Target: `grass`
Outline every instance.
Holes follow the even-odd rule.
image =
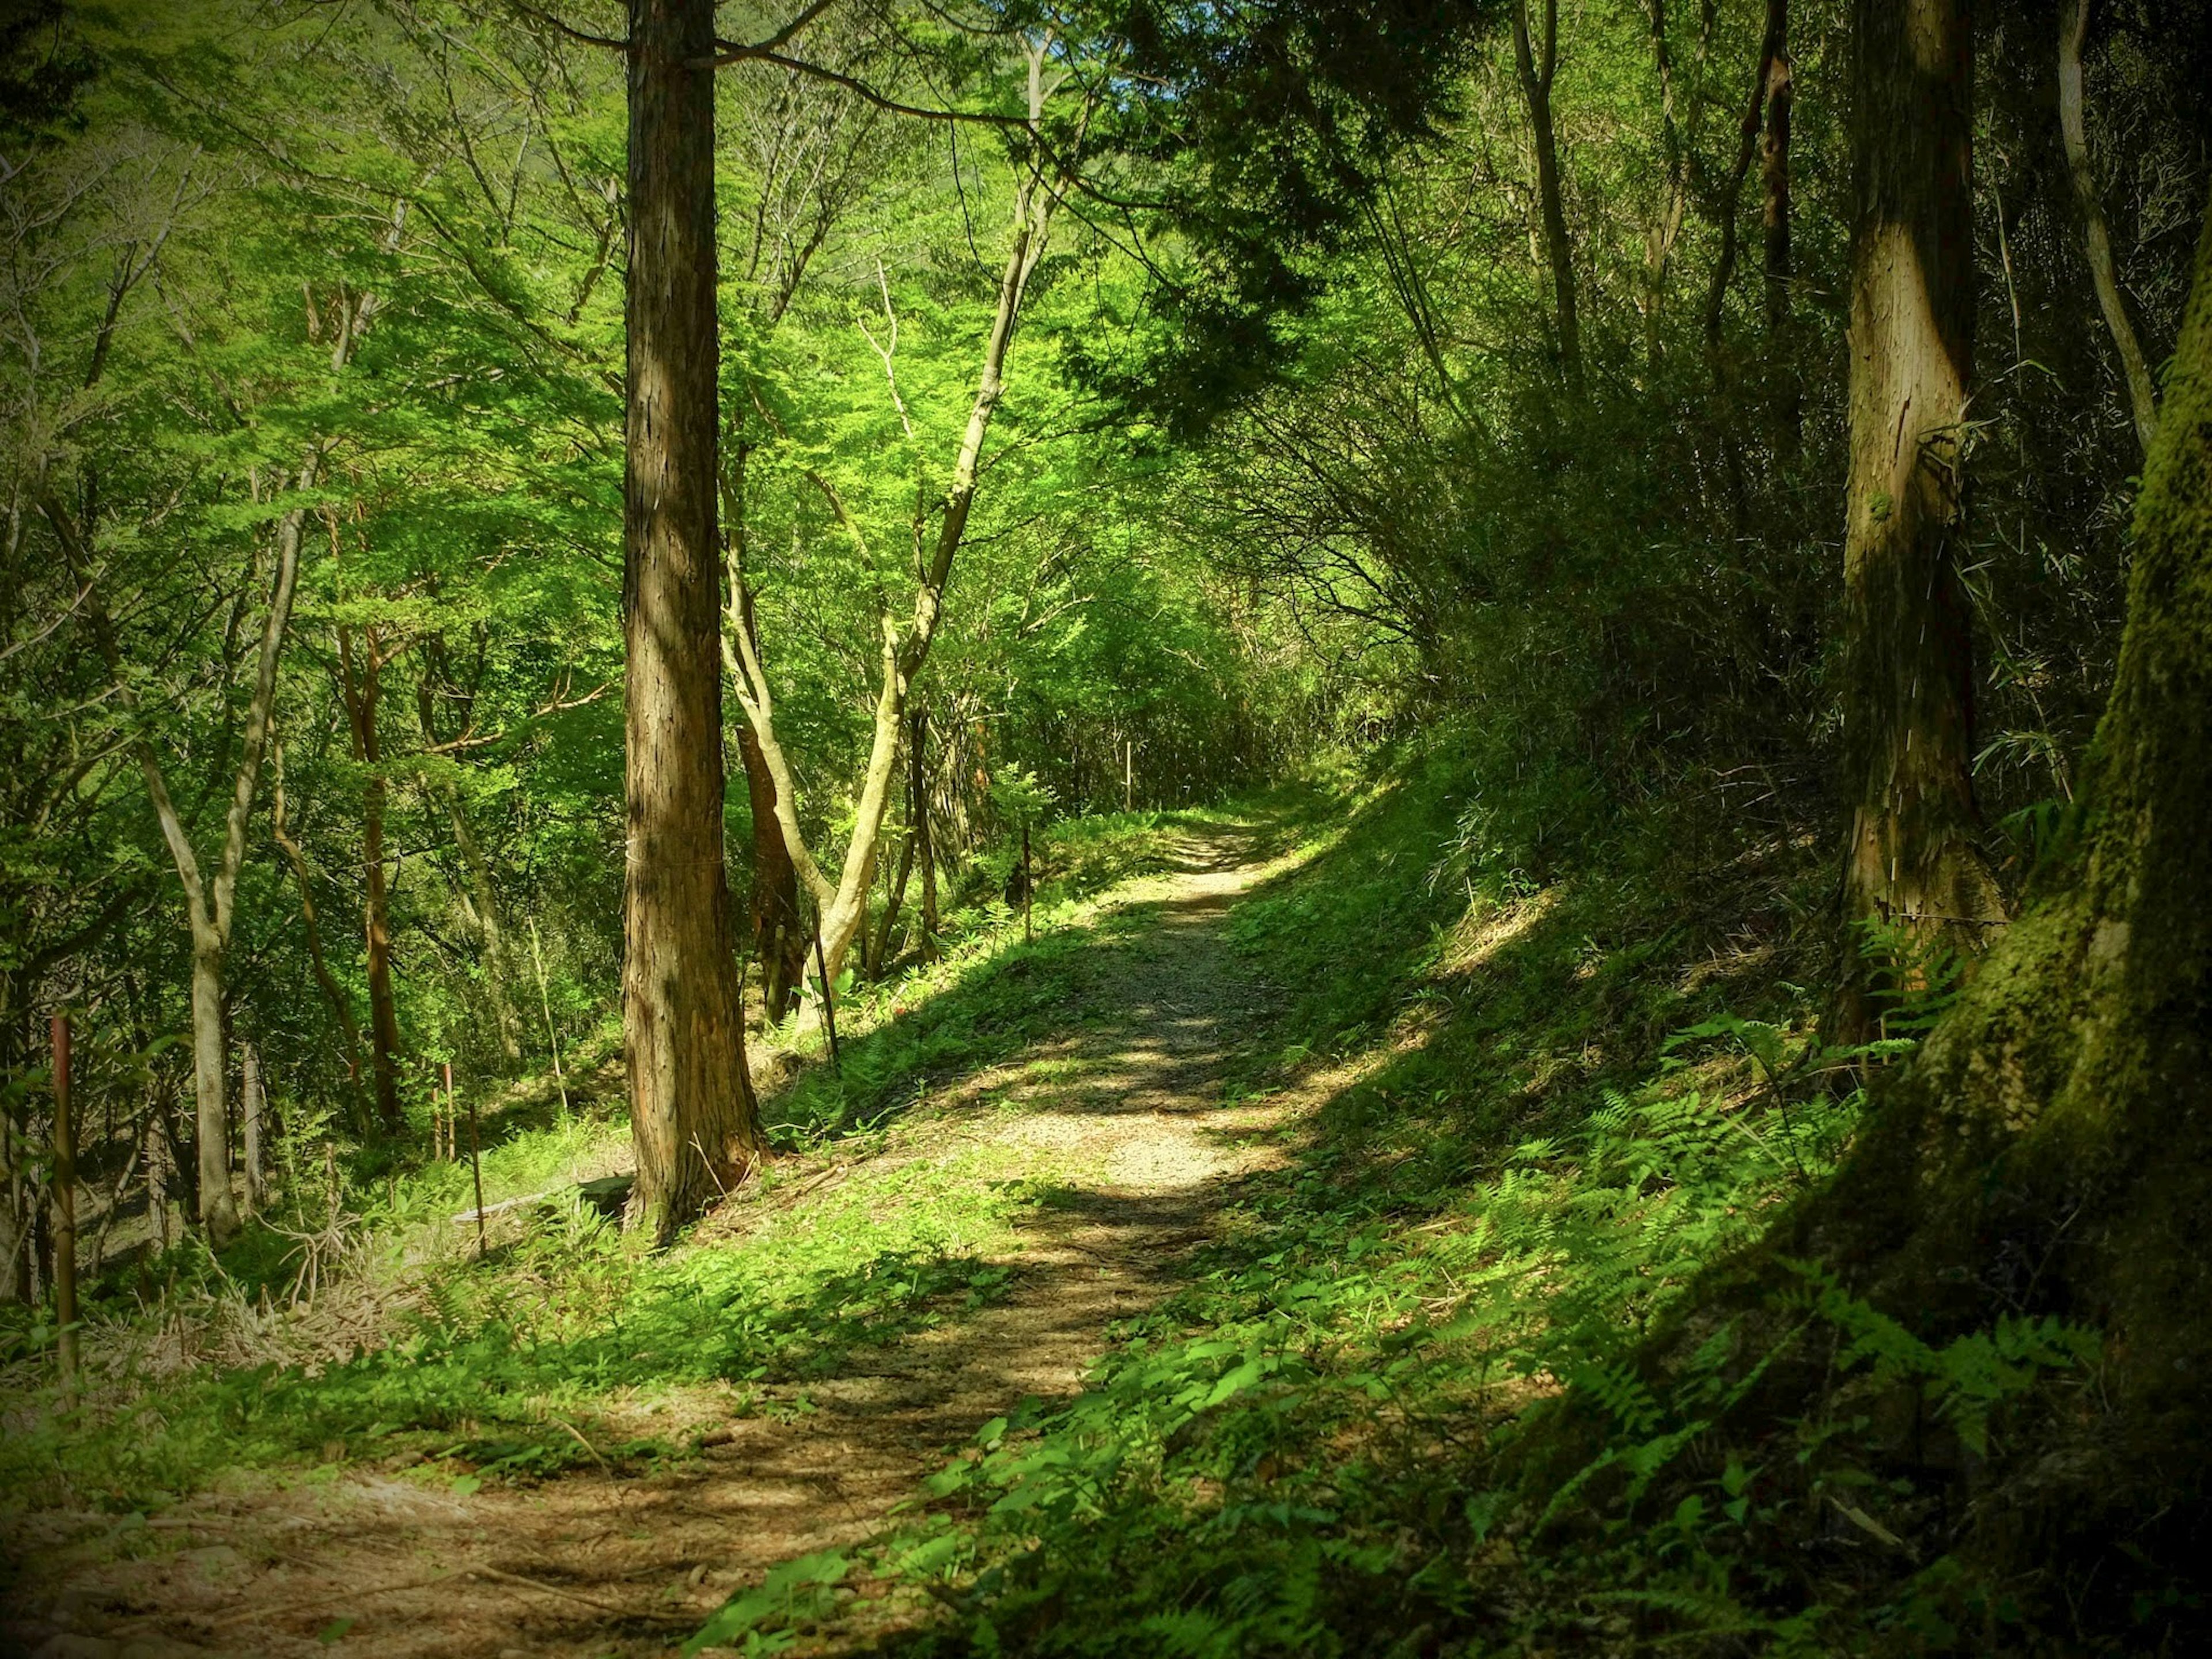
[[[1996,1645],[2053,1612],[2023,1586],[1987,1583],[1947,1547],[1941,1500],[1897,1455],[1898,1412],[1966,1458],[1995,1458],[2095,1384],[2095,1342],[2078,1329],[2018,1320],[1931,1348],[1806,1265],[1783,1293],[1739,1316],[1709,1289],[1836,1168],[1863,1100],[1827,1086],[1800,991],[1816,863],[1787,824],[1702,822],[1679,800],[1576,823],[1592,795],[1571,777],[1487,791],[1480,757],[1442,746],[1304,823],[1305,858],[1238,908],[1235,937],[1285,994],[1243,1087],[1310,1101],[1307,1133],[1282,1170],[1247,1182],[1181,1293],[1122,1328],[1080,1398],[1011,1413],[933,1480],[923,1510],[880,1540],[867,1565],[906,1591],[917,1627],[887,1645],[927,1654],[1211,1655],[1656,1650],[1829,1652]],[[718,1641],[780,1640],[805,1621],[757,1599],[735,1603],[709,1632]],[[1764,1397],[1784,1374],[1814,1379],[1778,1417]]]
[[[2021,1649],[2062,1621],[2064,1584],[1990,1583],[1954,1548],[1940,1464],[1996,1465],[2096,1388],[2094,1341],[2055,1322],[2009,1320],[1934,1347],[1801,1263],[1750,1305],[1716,1290],[1834,1170],[1863,1107],[1809,1034],[1820,860],[1794,824],[1722,813],[1683,795],[1605,811],[1587,778],[1527,770],[1459,733],[1376,778],[1287,793],[1249,808],[1284,866],[1231,913],[1231,938],[1276,989],[1275,1012],[1244,1036],[1231,1093],[1282,1096],[1297,1108],[1280,1168],[1243,1180],[1173,1297],[1117,1328],[1084,1394],[1010,1408],[860,1555],[799,1559],[728,1605],[699,1639],[750,1652],[859,1637],[911,1654],[1194,1655],[1656,1651],[1809,1653]],[[718,1412],[794,1410],[808,1380],[1000,1295],[1022,1218],[1052,1197],[1053,1170],[969,1143],[927,1160],[866,1158],[939,1121],[916,1106],[1089,1012],[1091,953],[1140,940],[1151,915],[1115,884],[1166,866],[1170,839],[1225,828],[1224,816],[1136,817],[1060,827],[1048,841],[1036,944],[979,880],[945,958],[849,1000],[842,1066],[811,1067],[777,1104],[775,1135],[792,1158],[681,1249],[648,1257],[579,1211],[509,1237],[482,1264],[434,1241],[457,1172],[419,1171],[389,1186],[356,1281],[410,1286],[379,1347],[248,1369],[198,1366],[119,1406],[51,1416],[0,1449],[0,1482],[45,1501],[143,1508],[234,1465],[302,1468],[330,1457],[410,1464],[422,1480],[537,1479],[589,1456],[617,1465],[685,1455],[681,1413],[641,1437],[654,1403],[711,1397]],[[519,1131],[491,1155],[501,1194],[609,1146],[616,1125]],[[241,1304],[298,1267],[268,1240],[230,1269]],[[2171,1586],[2108,1650],[2155,1650],[2187,1592]]]
[[[1048,1163],[957,1140],[948,1156],[872,1162],[934,1080],[963,1076],[1019,1049],[1061,1014],[1097,934],[1142,925],[1103,902],[1119,884],[1170,867],[1176,838],[1218,831],[1230,818],[1204,811],[1128,814],[1058,825],[1042,836],[1034,945],[1003,903],[974,901],[950,915],[944,956],[848,1000],[842,1066],[813,1065],[775,1105],[771,1133],[783,1157],[684,1247],[661,1257],[643,1253],[574,1195],[575,1181],[628,1166],[628,1127],[618,1115],[555,1115],[539,1086],[486,1112],[483,1178],[489,1203],[551,1191],[550,1200],[494,1218],[489,1255],[475,1257],[471,1176],[465,1162],[392,1170],[381,1154],[330,1158],[297,1144],[280,1202],[217,1261],[191,1241],[143,1272],[112,1272],[87,1297],[85,1340],[96,1381],[82,1401],[67,1401],[52,1386],[52,1331],[26,1310],[9,1329],[0,1380],[27,1401],[0,1439],[0,1489],[13,1504],[144,1511],[238,1473],[368,1462],[432,1479],[538,1478],[584,1462],[682,1455],[682,1429],[642,1438],[629,1431],[665,1399],[729,1415],[778,1408],[796,1386],[840,1371],[854,1357],[1000,1296],[1017,1221],[1059,1178]],[[1005,873],[984,869],[970,892],[991,892]],[[817,1034],[799,1041],[820,1060]]]

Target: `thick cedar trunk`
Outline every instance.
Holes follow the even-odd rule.
[[[384,831],[388,786],[381,769],[380,741],[377,723],[382,667],[377,629],[366,629],[357,661],[350,628],[342,625],[338,630],[341,688],[350,725],[354,757],[364,766],[362,860],[364,888],[363,929],[370,1015],[370,1060],[377,1121],[386,1134],[398,1134],[404,1122],[398,1091],[398,1032],[392,976],[388,887],[385,865]]]
[[[1842,883],[1846,962],[1831,1035],[1846,1039],[1868,1035],[1875,1024],[1863,923],[1898,926],[1914,943],[1976,952],[2002,909],[1976,842],[1978,818],[1971,773],[1973,668],[1969,611],[1956,561],[1963,527],[1962,431],[1970,375],[1974,292],[1971,182],[1972,34],[1963,0],[1856,0],[1853,141],[1856,167],[1850,315],[1844,689],[1846,784],[1853,808]]]
[[[1545,0],[1541,41],[1532,41],[1528,0],[1514,0],[1512,24],[1518,78],[1530,122],[1542,227],[1553,288],[1555,318],[1562,365],[1570,386],[1580,386],[1582,362],[1571,239],[1565,219],[1559,158],[1553,122],[1551,95],[1556,66],[1558,25],[1557,0]]]
[[[2114,687],[2089,755],[2074,883],[2030,909],[2001,941],[1897,1088],[1885,1094],[1834,1194],[1815,1208],[1795,1251],[1811,1244],[1920,1329],[1939,1336],[1997,1318],[2053,1316],[2095,1324],[2106,1338],[2090,1407],[2053,1414],[2049,1432],[2073,1443],[2024,1445],[2040,1471],[2008,1497],[2041,1512],[2022,1516],[1974,1496],[1987,1547],[2036,1568],[2076,1546],[2097,1551],[2124,1591],[2133,1569],[2120,1555],[2158,1537],[2141,1519],[2169,1503],[2201,1505],[2212,1459],[2212,1255],[2204,1249],[2203,1218],[2212,1206],[2212,840],[2203,831],[2212,817],[2212,234],[2205,236],[2138,507],[2128,610]],[[2191,1573],[2201,1567],[2201,1540],[2186,1544]]]
[[[753,823],[753,861],[751,916],[756,955],[760,967],[765,1020],[775,1023],[787,1017],[796,1004],[805,970],[809,935],[800,906],[798,878],[775,811],[775,787],[750,724],[740,721],[738,737]]]
[[[744,1059],[738,965],[724,853],[720,550],[716,536],[718,349],[714,171],[714,0],[632,0],[629,7],[628,334],[625,527],[626,762],[628,840],[623,982],[625,1049],[638,1167],[631,1219],[661,1241],[742,1177],[765,1148]]]

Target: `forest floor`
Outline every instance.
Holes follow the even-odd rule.
[[[989,1291],[874,1346],[854,1346],[830,1374],[735,1389],[722,1382],[635,1393],[636,1427],[689,1436],[687,1454],[641,1470],[597,1451],[623,1428],[620,1403],[594,1416],[587,1462],[532,1484],[426,1479],[419,1454],[368,1464],[335,1455],[316,1471],[244,1472],[154,1516],[35,1512],[12,1521],[15,1611],[0,1637],[41,1656],[181,1654],[601,1655],[665,1652],[778,1562],[868,1538],[982,1425],[1026,1400],[1072,1395],[1121,1319],[1155,1305],[1174,1289],[1188,1252],[1208,1239],[1231,1182],[1283,1158],[1297,1097],[1236,1102],[1237,1058],[1265,1026],[1269,995],[1227,936],[1231,904],[1272,866],[1250,828],[1188,830],[1170,849],[1175,868],[1119,888],[1067,957],[1064,990],[1025,1048],[996,1063],[929,1079],[923,1102],[850,1155],[832,1147],[782,1207],[830,1204],[842,1188],[876,1203],[928,1203],[929,1188],[902,1182],[902,1171],[980,1153],[996,1180],[1026,1192],[1006,1248],[981,1256]],[[714,1218],[688,1249],[743,1251],[749,1224]]]

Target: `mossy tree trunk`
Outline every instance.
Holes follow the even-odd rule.
[[[2128,612],[2114,687],[2090,757],[2072,882],[2030,908],[1997,945],[1899,1088],[1887,1092],[1837,1188],[1816,1210],[1814,1245],[1876,1294],[1931,1327],[1960,1328],[2004,1310],[2055,1314],[2100,1326],[2108,1337],[2103,1413],[2088,1431],[2088,1455],[2053,1462],[2045,1499],[2069,1527],[2095,1527],[2099,1504],[2203,1492],[2212,1439],[2212,1259],[2204,1232],[2212,1208],[2212,234],[2205,238],[2138,507]]]

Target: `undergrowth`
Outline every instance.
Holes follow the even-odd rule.
[[[311,1470],[367,1461],[433,1481],[539,1478],[571,1467],[684,1456],[702,1413],[803,1410],[805,1382],[838,1372],[854,1355],[999,1297],[1010,1272],[986,1259],[1014,1249],[1013,1223],[1056,1172],[965,1141],[933,1159],[873,1163],[936,1078],[964,1074],[1023,1047],[1067,1001],[1073,967],[1100,931],[1140,925],[1099,906],[1102,893],[1173,865],[1178,838],[1219,830],[1224,815],[1195,811],[1066,821],[1039,836],[1038,940],[1025,947],[987,861],[947,917],[942,957],[840,997],[845,1038],[838,1065],[814,1064],[771,1107],[770,1135],[781,1155],[687,1246],[665,1257],[645,1254],[580,1195],[577,1182],[628,1166],[628,1127],[618,1114],[489,1112],[483,1159],[491,1249],[477,1255],[471,1176],[465,1161],[395,1167],[386,1149],[347,1147],[318,1126],[293,1125],[278,1199],[218,1261],[195,1240],[88,1285],[82,1318],[92,1381],[76,1398],[53,1386],[51,1323],[24,1310],[0,1334],[0,1375],[19,1402],[0,1441],[0,1491],[10,1504],[149,1510],[241,1469]],[[821,1060],[819,1030],[786,1039]],[[516,1097],[538,1106],[550,1091],[526,1087]]]
[[[694,1643],[767,1652],[835,1624],[860,1577],[889,1585],[898,1650],[1098,1656],[1690,1650],[1778,1653],[2002,1647],[2038,1614],[2028,1588],[1987,1583],[1948,1548],[1945,1497],[1903,1466],[1899,1436],[1986,1464],[2096,1385],[2094,1338],[2057,1322],[2011,1319],[1935,1346],[1850,1295],[1814,1263],[1787,1263],[1787,1289],[1747,1316],[1712,1313],[1705,1287],[1827,1181],[1866,1103],[1861,1080],[1906,1056],[1954,985],[1945,964],[1893,960],[1885,1042],[1842,1054],[1820,1048],[1791,973],[1802,960],[1813,862],[1789,824],[1700,823],[1677,802],[1601,822],[1583,779],[1540,776],[1486,797],[1477,764],[1454,755],[1352,797],[1303,863],[1238,908],[1233,933],[1285,994],[1252,1084],[1318,1099],[1310,1133],[1285,1170],[1247,1182],[1181,1294],[1123,1327],[1082,1395],[994,1419],[863,1558],[810,1557],[725,1608]],[[1767,1407],[1786,1372],[1800,1407],[1779,1421]]]

